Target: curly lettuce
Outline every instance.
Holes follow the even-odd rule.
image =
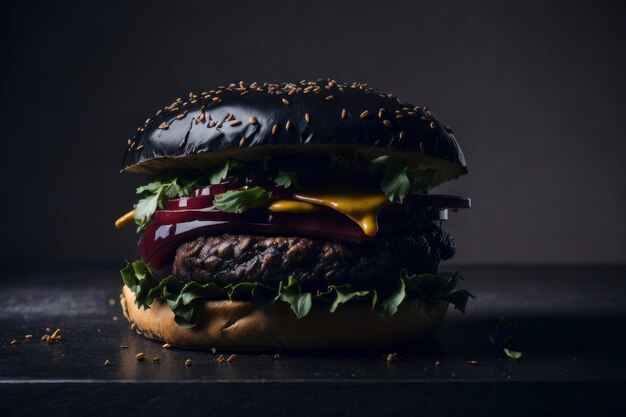
[[[389,317],[395,314],[403,300],[409,297],[418,297],[424,300],[428,312],[433,315],[438,311],[441,302],[448,302],[464,313],[469,297],[474,297],[467,290],[454,290],[458,282],[462,277],[457,274],[429,274],[409,275],[405,270],[401,271],[394,289],[383,297],[375,289],[359,289],[349,285],[330,285],[325,291],[309,292],[303,290],[299,282],[293,277],[275,287],[256,282],[223,285],[215,283],[186,282],[173,275],[161,280],[157,278],[146,264],[140,261],[128,263],[120,272],[124,283],[135,295],[135,302],[138,308],[148,309],[156,298],[164,300],[175,315],[176,324],[184,328],[192,328],[198,323],[193,302],[197,300],[245,300],[269,304],[281,302],[288,304],[295,316],[300,319],[308,315],[314,303],[327,306],[329,312],[333,313],[343,304],[357,301],[368,302],[373,310],[383,317]]]

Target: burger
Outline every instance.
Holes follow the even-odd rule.
[[[124,314],[141,335],[181,347],[232,350],[299,350],[380,347],[416,341],[436,331],[451,304],[463,313],[470,293],[455,288],[461,276],[438,271],[440,262],[455,255],[454,239],[441,228],[450,211],[470,207],[470,199],[429,193],[433,187],[467,173],[466,161],[451,129],[436,119],[428,108],[416,106],[361,83],[346,84],[330,79],[289,83],[234,83],[176,100],[146,120],[128,141],[121,171],[148,175],[147,184],[137,189],[138,199],[133,209],[115,221],[118,229],[134,222],[140,235],[138,246],[141,260],[126,263],[121,272],[123,283],[121,298]]]

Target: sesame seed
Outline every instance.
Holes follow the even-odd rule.
[[[24,339],[32,339],[33,337],[33,335],[31,334],[26,334],[24,337]]]
[[[223,124],[223,122],[221,121],[219,121],[216,126],[218,128],[222,128]]]
[[[246,91],[242,91],[240,94],[240,96],[243,96],[249,93],[249,91],[245,90]]]
[[[109,366],[111,365],[111,361],[107,359],[107,360],[104,361],[103,366]]]
[[[253,116],[252,115],[249,119],[249,124],[253,125],[257,125],[257,119]]]
[[[234,120],[230,122],[231,127],[235,127],[240,125],[243,123],[239,120]]]
[[[374,145],[377,146],[379,145],[381,141],[379,140],[375,140]]]
[[[230,121],[235,119],[235,116],[233,114],[229,113],[227,113],[227,115],[225,119],[225,121]]]
[[[12,345],[17,345],[19,343],[18,340],[14,339],[12,340],[11,340],[9,344]]]
[[[291,125],[291,121],[289,120],[287,120],[285,127],[286,131],[290,131]]]
[[[139,151],[143,149],[144,145],[143,144],[138,146],[137,145],[136,151]]]
[[[403,130],[401,133],[400,131],[399,138],[400,141],[403,140],[405,136],[405,132]]]
[[[155,356],[152,358],[152,362],[156,364],[159,364],[160,362],[160,358],[157,356]]]
[[[159,125],[160,130],[161,129],[166,130],[169,128],[169,124],[165,122],[164,122]]]
[[[403,118],[403,115],[401,114],[399,114],[395,116],[396,120],[397,118],[398,120]]]
[[[221,99],[218,97],[213,97],[212,100],[212,102],[221,102]]]
[[[191,99],[189,103],[193,105],[194,104],[196,104],[198,100],[197,99],[193,99],[192,101]]]
[[[146,356],[145,353],[141,352],[135,355],[135,359],[138,361],[144,361]]]
[[[283,104],[285,105],[289,105],[289,101],[287,99],[283,98],[282,101]]]
[[[413,111],[410,111],[407,113],[408,115],[413,117],[417,115],[417,113]]]
[[[155,115],[155,117],[156,117],[160,116],[163,112],[164,111],[160,109],[160,110],[157,111]]]
[[[434,121],[433,123],[432,120],[429,125],[431,129],[435,129],[436,125]]]
[[[239,147],[243,147],[244,146],[246,142],[245,137],[241,137],[240,141],[239,142]]]
[[[273,124],[272,131],[272,135],[275,135],[277,133],[278,127],[276,124],[274,126]]]
[[[419,145],[421,152],[425,152],[425,147],[423,143],[421,141]]]
[[[193,363],[191,359],[186,359],[184,363],[185,366],[187,367],[191,367]]]
[[[306,123],[309,123],[310,121],[310,117],[309,113],[305,113],[305,116],[304,116]]]
[[[383,123],[385,127],[390,128],[392,127],[392,124],[390,120],[385,119],[384,121],[383,119]]]
[[[280,355],[281,354],[277,353],[272,357],[275,359],[280,359]]]
[[[235,354],[231,354],[226,360],[226,362],[231,362],[235,360],[236,359],[236,355]]]
[[[385,112],[386,111],[382,108],[380,108],[378,112],[378,117],[382,119]]]
[[[326,99],[324,100],[328,101],[332,101],[334,98],[334,96],[332,95],[330,95],[324,98]]]
[[[212,128],[213,127],[215,127],[216,123],[214,120],[210,120],[208,124],[208,126]]]
[[[225,362],[225,358],[223,354],[220,354],[217,359],[218,364],[219,363],[221,363]]]
[[[206,119],[205,113],[201,113],[199,117],[198,116],[198,121],[203,123]]]
[[[166,348],[167,349],[172,347],[172,345],[168,343],[166,343],[162,345],[162,348]]]
[[[341,119],[346,119],[347,117],[347,111],[344,107],[344,109],[342,109],[341,115]]]
[[[185,118],[187,113],[185,112],[178,114],[176,117],[177,120],[181,120],[181,119]]]
[[[369,117],[369,112],[370,111],[366,110],[364,111],[360,114],[360,118],[363,119],[365,119]]]

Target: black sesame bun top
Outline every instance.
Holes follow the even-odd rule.
[[[340,84],[332,79],[278,84],[244,83],[232,84],[197,94],[190,93],[184,101],[181,97],[145,121],[128,143],[121,171],[155,174],[168,170],[202,169],[226,158],[249,160],[279,152],[316,153],[356,152],[372,158],[382,155],[396,155],[410,165],[437,169],[436,184],[457,177],[467,172],[465,159],[451,129],[438,121],[426,107],[414,106],[389,94],[375,91],[364,83]]]

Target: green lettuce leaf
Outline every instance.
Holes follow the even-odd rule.
[[[215,196],[213,202],[214,206],[219,210],[223,212],[236,213],[242,213],[250,208],[264,206],[271,200],[271,194],[264,189],[258,186],[246,189],[230,190],[224,193]]]
[[[280,283],[277,296],[275,297],[275,301],[280,300],[289,304],[291,309],[299,320],[300,319],[308,314],[312,306],[312,294],[309,292],[303,292],[299,282],[293,277],[289,277],[287,285],[283,285],[283,282]]]
[[[396,313],[401,303],[408,297],[418,297],[424,300],[429,313],[436,314],[442,300],[450,303],[463,312],[471,294],[467,291],[454,289],[461,277],[457,274],[432,274],[410,275],[404,270],[400,273],[395,289],[381,298],[378,292],[372,289],[359,289],[349,285],[330,285],[325,291],[314,293],[303,291],[301,285],[294,277],[290,277],[287,283],[281,282],[277,288],[254,282],[222,285],[215,283],[202,284],[195,282],[185,282],[173,275],[161,280],[155,277],[149,267],[139,260],[126,265],[120,272],[124,283],[135,294],[137,307],[148,309],[156,297],[164,300],[175,315],[175,320],[181,327],[188,328],[194,327],[197,321],[193,303],[198,300],[246,300],[270,304],[277,302],[286,302],[298,319],[305,317],[310,311],[314,303],[327,306],[329,312],[333,313],[342,305],[349,302],[367,302],[373,310],[383,317],[390,317]]]

